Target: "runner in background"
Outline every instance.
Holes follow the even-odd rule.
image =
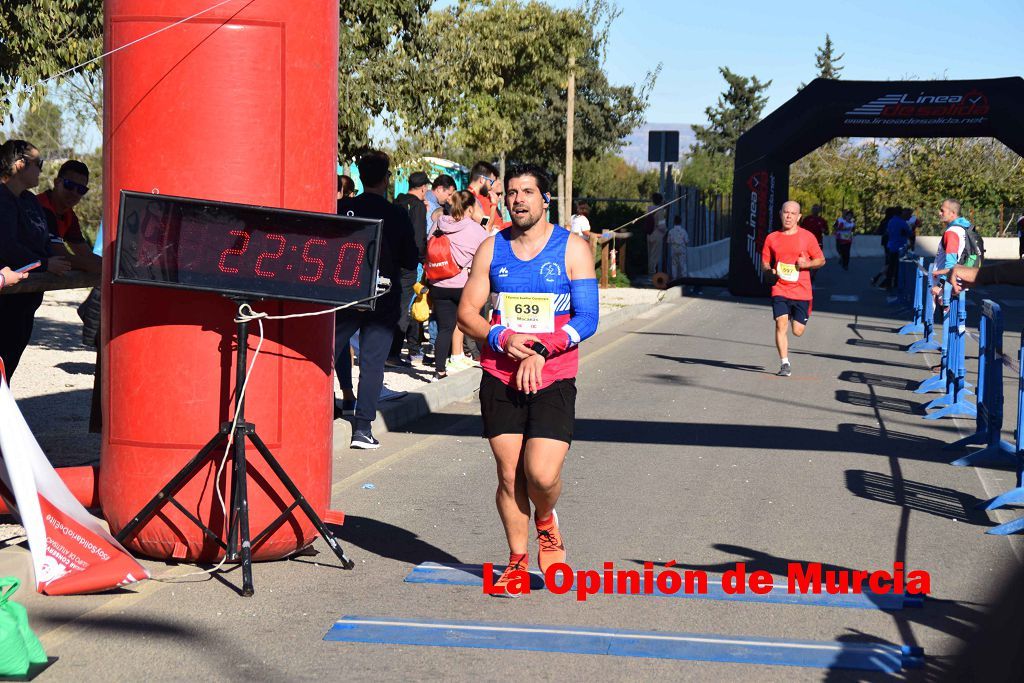
[[[848,208],[836,221],[833,227],[833,232],[836,238],[836,246],[842,268],[846,271],[848,271],[854,233],[855,223],[854,212]]]
[[[800,226],[812,234],[815,237],[820,249],[823,244],[823,238],[827,231],[827,223],[821,215],[822,208],[819,204],[812,205],[812,212],[810,216],[805,216],[801,221]],[[817,272],[816,270],[811,273],[812,282],[815,279]]]
[[[551,181],[547,173],[535,165],[513,168],[506,176],[506,204],[511,213],[512,226],[483,242],[476,254],[458,309],[459,327],[483,344],[480,398],[485,435],[496,459],[498,482],[496,501],[510,551],[508,565],[495,586],[506,587],[513,570],[528,570],[528,529],[532,501],[539,545],[538,562],[542,571],[567,557],[555,507],[562,489],[561,472],[574,430],[578,344],[596,332],[598,319],[598,289],[592,256],[586,242],[547,220]],[[489,322],[479,313],[492,291],[500,297]]]
[[[812,206],[812,211],[811,215],[803,217],[800,223],[800,227],[812,234],[820,247],[823,245],[823,239],[824,235],[827,231],[827,224],[825,220],[821,215],[822,207],[816,204]]]
[[[762,264],[764,271],[772,273],[775,280],[771,290],[773,314],[775,321],[775,340],[781,363],[778,376],[791,377],[791,366],[788,356],[788,333],[791,322],[794,336],[799,337],[803,335],[811,313],[813,293],[809,271],[821,268],[825,263],[824,255],[813,234],[799,226],[800,206],[796,201],[786,201],[781,208],[782,230],[770,233],[765,240],[762,253]]]

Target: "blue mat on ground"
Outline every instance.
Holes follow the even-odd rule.
[[[579,626],[550,626],[352,616],[344,616],[336,622],[324,637],[324,641],[375,643],[589,654],[633,657],[793,666],[829,669],[853,669],[893,673],[905,668],[919,668],[923,666],[924,653],[920,648],[868,642],[793,641],[755,637],[710,635],[626,630]]]
[[[923,596],[894,593],[875,593],[869,592],[837,594],[789,593],[785,582],[777,579],[770,593],[763,595],[753,593],[748,590],[740,594],[728,594],[722,589],[721,576],[708,574],[707,593],[687,593],[682,590],[675,593],[662,593],[655,587],[652,593],[627,593],[628,595],[707,599],[735,601],[884,610],[894,611],[909,607],[919,607],[923,605]],[[468,586],[483,587],[483,565],[453,564],[442,564],[427,562],[416,566],[407,576],[404,582]],[[536,570],[531,572],[531,591],[544,590],[543,576]],[[498,578],[502,569],[495,568],[494,581]],[[571,592],[565,596],[572,600],[575,593]],[[601,593],[588,596],[592,599]]]

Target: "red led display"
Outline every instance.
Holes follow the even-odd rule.
[[[210,291],[238,297],[290,299],[340,304],[369,298],[376,288],[380,221],[333,215],[303,212],[123,191],[119,219],[114,282],[135,283]]]

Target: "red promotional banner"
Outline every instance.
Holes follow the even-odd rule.
[[[7,500],[8,507],[16,513],[26,530],[32,558],[37,591],[49,595],[62,595],[98,592],[149,578],[149,574],[74,497],[52,467],[36,441],[15,402],[0,365],[0,463],[0,492]]]

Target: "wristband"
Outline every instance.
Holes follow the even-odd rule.
[[[2,272],[1,274],[0,272],[0,289],[1,289],[6,286],[6,279]]]
[[[510,329],[502,325],[493,325],[487,336],[487,341],[492,350],[498,353],[504,353],[508,338],[514,333]]]

